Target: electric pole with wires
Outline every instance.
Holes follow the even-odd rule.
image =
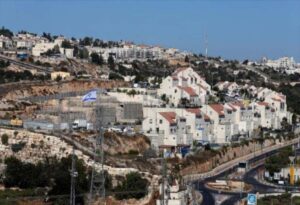
[[[93,164],[91,180],[89,198],[89,204],[93,204],[94,201],[98,199],[106,205],[105,196],[106,198],[105,181],[104,156],[103,142],[104,142],[105,123],[104,121],[105,115],[111,115],[111,113],[107,112],[103,106],[100,106],[100,99],[99,102],[98,106],[96,106],[95,114],[95,126],[97,130],[99,130],[98,136],[97,134],[96,136],[94,146],[94,164]],[[103,91],[99,90],[97,92],[100,97],[101,92]],[[100,166],[96,165],[100,164]]]
[[[104,201],[104,205],[105,203],[105,180],[104,159],[103,142],[104,136],[103,138],[104,131],[102,127],[99,130],[99,134],[96,138],[95,146],[94,151],[94,163],[92,171],[91,183],[90,188],[89,204],[93,204],[93,201],[98,198],[99,198]],[[101,165],[99,170],[96,170],[96,166],[95,166],[98,161]]]

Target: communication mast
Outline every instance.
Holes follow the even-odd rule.
[[[208,44],[207,33],[205,33],[205,54],[206,60],[208,57]]]

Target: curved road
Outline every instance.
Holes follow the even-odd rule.
[[[255,176],[257,172],[260,168],[264,166],[263,164],[262,164],[250,170],[244,175],[243,180],[246,183],[252,185],[253,188],[252,188],[251,192],[255,193],[259,192],[260,193],[284,193],[285,191],[284,187],[276,186],[276,187],[260,183],[260,182],[256,180]],[[233,172],[233,170],[237,167],[233,167],[231,170],[227,170],[216,176],[208,178],[202,181],[195,184],[195,185],[202,194],[203,196],[203,201],[201,205],[213,205],[215,204],[215,200],[213,196],[213,194],[218,194],[218,191],[212,190],[205,187],[204,184],[209,181],[213,181],[217,179],[221,179],[223,178],[228,174]],[[232,205],[239,201],[241,197],[240,193],[226,193],[225,195],[229,196],[229,198],[221,203],[223,205]],[[274,150],[262,156],[258,156],[250,160],[249,161],[249,162],[253,162],[261,160],[262,158],[266,158],[278,152]],[[242,198],[244,198],[248,195],[246,193],[242,193]]]

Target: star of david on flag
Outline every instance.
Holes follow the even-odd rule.
[[[85,102],[92,102],[96,101],[97,97],[97,91],[95,90],[93,90],[91,91],[82,97],[82,101]]]

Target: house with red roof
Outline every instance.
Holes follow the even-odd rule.
[[[239,89],[239,85],[237,83],[233,82],[225,81],[220,81],[222,82],[218,82],[215,86],[216,87],[220,90],[222,90],[220,91],[226,90],[231,93],[232,92],[238,89]]]
[[[201,111],[207,115],[211,120],[213,123],[212,134],[213,132],[213,137],[211,141],[214,143],[223,144],[230,143],[232,135],[236,134],[238,133],[236,124],[234,123],[234,119],[236,110],[231,107],[224,105],[220,103],[221,104],[214,104],[204,105],[201,109]]]
[[[204,104],[207,96],[211,91],[211,87],[203,78],[190,67],[182,67],[174,71],[172,75],[165,78],[160,85],[160,89],[158,91],[158,95],[161,96],[165,95],[168,99],[168,103],[176,107],[183,104],[185,105],[188,104],[188,106],[199,106],[202,104]]]
[[[144,133],[150,138],[154,142],[152,142],[155,147],[164,146],[169,146],[175,148],[181,145],[191,145],[193,140],[192,138],[192,134],[187,131],[186,118],[183,116],[179,115],[179,111],[173,108],[144,108],[145,114],[144,118],[142,125]]]

